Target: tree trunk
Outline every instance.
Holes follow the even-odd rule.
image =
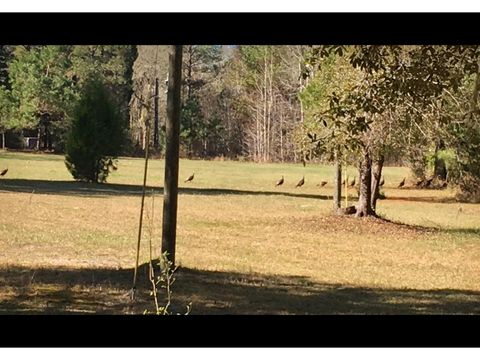
[[[193,45],[188,45],[188,56],[187,77],[186,81],[187,85],[187,102],[192,98],[192,84],[193,62],[193,54],[194,50]],[[188,123],[190,134],[188,140],[188,144],[187,149],[188,153],[188,157],[192,157],[193,153],[193,140],[195,135],[193,131],[193,121],[192,116],[189,116],[189,125]]]
[[[177,220],[178,183],[179,161],[179,141],[181,98],[182,58],[182,45],[172,45],[169,60],[169,78],[167,100],[166,139],[165,168],[164,195],[163,220],[162,243],[162,253],[168,252],[167,258],[175,265],[175,261],[176,226]]]
[[[356,211],[356,217],[359,217],[375,215],[371,205],[371,166],[372,164],[370,154],[366,152],[362,161],[360,169],[360,194],[358,203]]]
[[[264,72],[263,93],[263,106],[264,104],[263,113],[263,147],[262,155],[263,159],[263,162],[266,162],[267,142],[267,105],[268,101],[267,92],[268,88],[267,87],[267,56],[265,52],[264,59]]]
[[[284,160],[284,150],[283,133],[283,110],[280,114],[280,145],[281,161],[283,164]]]
[[[336,152],[335,156],[335,160],[334,181],[334,193],[333,197],[334,201],[334,213],[339,215],[339,211],[341,207],[341,186],[342,178],[341,171],[342,169],[341,164],[338,158],[338,154]]]
[[[4,151],[5,147],[5,133],[6,132],[2,131],[2,148]]]
[[[146,130],[144,125],[142,125],[142,150],[145,150],[146,148],[146,140],[147,142],[146,134]]]
[[[159,79],[155,77],[155,83],[154,104],[154,119],[153,140],[153,146],[156,151],[160,150],[159,149],[159,115],[158,111],[159,97]]]
[[[374,212],[375,210],[376,212],[376,204],[380,194],[380,188],[379,184],[380,182],[384,161],[384,157],[382,153],[377,160],[373,161],[372,166],[371,172],[372,176],[371,183],[371,206]]]
[[[480,90],[480,61],[478,61],[477,66],[478,64],[476,78],[475,82],[472,96],[471,101],[471,112],[473,113],[477,111],[478,109],[478,98]]]
[[[259,116],[260,111],[257,106],[256,111],[255,121],[256,123],[256,138],[254,139],[255,149],[255,154],[254,161],[259,163],[261,155],[260,141],[261,143],[260,120],[259,121],[260,114]]]
[[[269,81],[269,95],[268,118],[268,138],[267,136],[268,142],[268,146],[267,161],[271,161],[271,154],[272,156],[271,150],[272,144],[271,146],[272,138],[272,114],[274,113],[273,90],[273,53],[274,52],[270,51],[270,58]]]
[[[434,177],[435,179],[439,179],[443,181],[446,181],[447,177],[447,170],[446,165],[444,159],[438,157],[438,151],[442,149],[442,145],[437,142],[436,144],[434,158]]]
[[[40,142],[41,144],[41,126],[38,126],[37,137],[37,149],[35,150],[40,151],[41,146]]]

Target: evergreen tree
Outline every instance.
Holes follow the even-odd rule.
[[[76,91],[73,81],[68,72],[70,67],[69,46],[58,46],[41,46],[31,47],[17,46],[14,51],[14,58],[9,66],[9,78],[11,85],[11,94],[16,104],[15,113],[13,117],[15,127],[23,129],[37,129],[44,148],[52,148],[54,140],[60,147],[68,127],[68,114],[75,99]]]
[[[73,112],[72,122],[66,146],[66,157],[65,162],[68,169],[76,180],[92,182],[105,182],[116,158],[119,154],[123,144],[125,124],[112,97],[112,95],[103,83],[97,79],[91,79],[85,85],[81,94],[80,99]]]
[[[78,84],[81,86],[93,77],[102,81],[115,95],[119,103],[122,115],[127,115],[128,111],[128,103],[132,94],[132,80],[133,64],[137,54],[136,47],[131,45],[77,45],[72,47],[72,60],[73,66],[72,71]]]
[[[10,85],[9,81],[8,70],[8,66],[13,56],[13,48],[15,47],[8,45],[0,45],[0,86],[5,86],[8,90]]]

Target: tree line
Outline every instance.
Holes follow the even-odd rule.
[[[458,186],[463,194],[479,196],[480,180],[480,127],[478,103],[480,46],[366,46],[272,46],[249,46],[185,45],[183,49],[182,102],[180,133],[181,157],[210,158],[220,157],[261,162],[324,162],[336,164],[339,172],[342,165],[354,165],[359,168],[360,196],[363,209],[357,210],[359,215],[374,214],[376,200],[380,194],[378,185],[384,164],[394,162],[410,166],[419,184],[434,179],[438,186],[447,182]],[[93,78],[102,82],[113,96],[125,129],[122,133],[122,154],[143,154],[147,143],[156,154],[165,155],[166,88],[168,81],[168,46],[85,45],[73,46],[4,46],[0,47],[0,129],[4,146],[16,147],[23,136],[38,137],[37,149],[63,152],[75,107],[80,100],[83,87]],[[146,128],[149,123],[153,133],[148,139]]]
[[[63,45],[31,46],[21,45],[17,46],[3,45],[0,48],[0,129],[2,133],[9,132],[9,137],[6,141],[9,147],[20,147],[19,141],[25,136],[38,138],[37,150],[54,150],[63,152],[73,110],[78,100],[83,87],[92,78],[102,81],[118,101],[118,109],[126,121],[129,113],[128,102],[132,93],[131,81],[132,75],[132,65],[136,57],[136,46],[110,46],[102,45],[80,46]]]

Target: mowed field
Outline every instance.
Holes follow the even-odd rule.
[[[331,216],[333,166],[285,164],[255,164],[246,162],[181,160],[177,242],[177,279],[173,287],[174,310],[182,312],[187,303],[192,302],[192,314],[355,314],[480,313],[480,204],[455,203],[453,190],[413,190],[408,168],[387,167],[384,171],[386,200],[379,200],[378,212],[385,220]],[[86,184],[73,181],[64,164],[64,156],[5,152],[0,152],[0,169],[8,167],[9,171],[0,181],[0,313],[61,313],[140,314],[154,308],[146,275],[150,237],[155,256],[159,256],[160,246],[164,160],[150,159],[144,235],[140,255],[142,265],[137,302],[131,303],[129,297],[135,260],[144,160],[122,157],[106,184]],[[355,203],[356,189],[349,189],[349,204]],[[283,174],[286,181],[282,187],[273,186]],[[306,184],[301,188],[294,187],[304,174]],[[405,189],[397,189],[397,185],[406,176],[407,182]],[[190,183],[183,182],[194,170],[196,179]],[[352,167],[348,171],[350,178],[359,174]],[[329,182],[323,189],[316,185],[324,180]]]

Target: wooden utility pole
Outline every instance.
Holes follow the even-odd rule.
[[[167,252],[169,261],[175,264],[175,253],[177,210],[178,186],[179,160],[179,139],[180,123],[181,101],[182,55],[182,45],[172,45],[169,57],[169,75],[167,99],[166,138],[165,167],[164,194],[163,220],[162,243],[162,254]]]
[[[157,150],[159,149],[159,114],[158,110],[159,98],[159,82],[158,78],[155,78],[155,83],[154,104],[154,124],[153,143],[154,149]]]

